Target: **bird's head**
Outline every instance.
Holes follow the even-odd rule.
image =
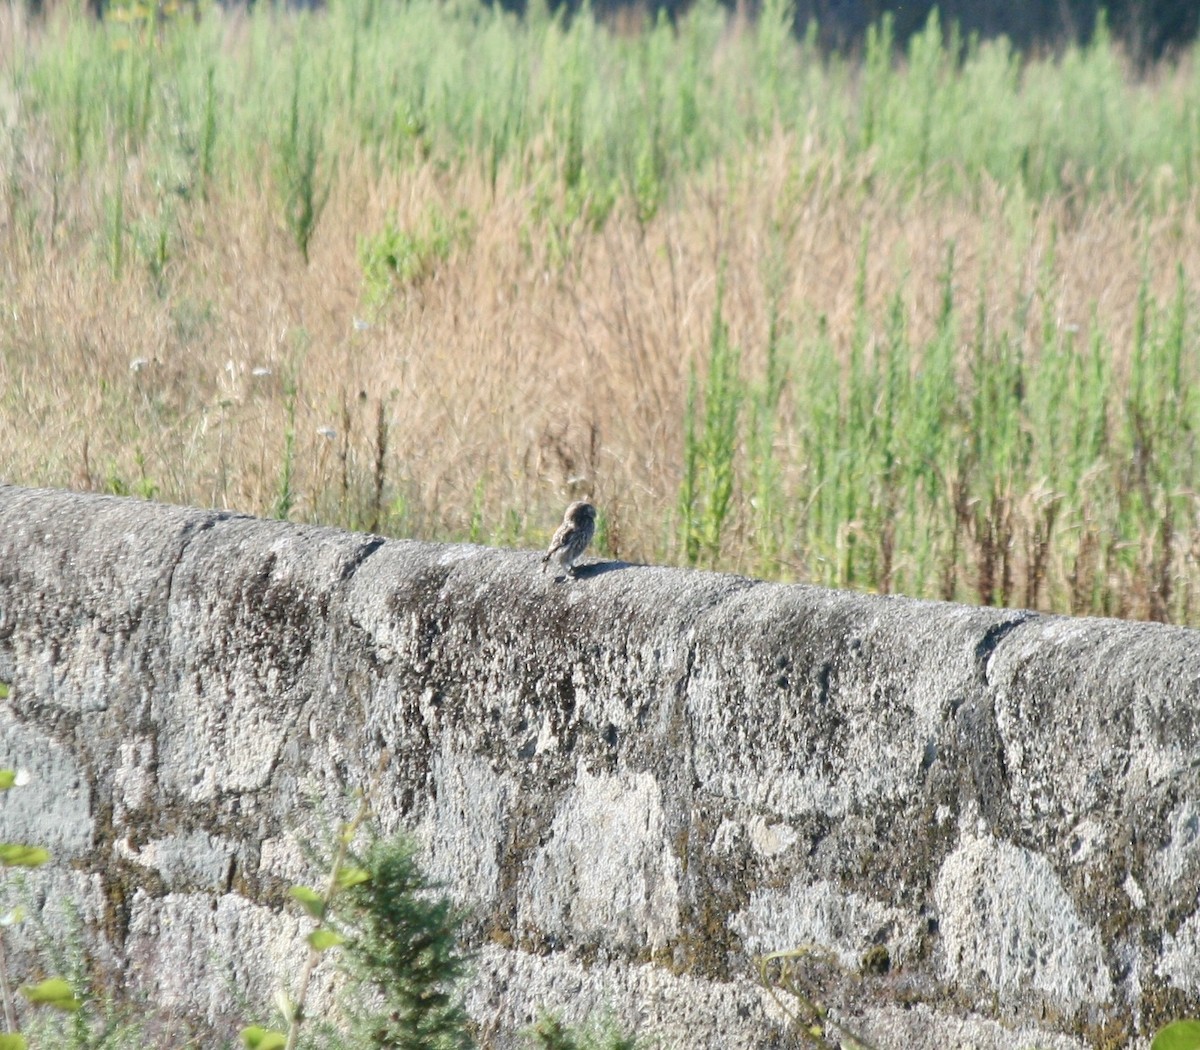
[[[596,517],[596,508],[591,503],[584,501],[575,501],[568,506],[563,520],[579,525],[587,523],[594,524]]]

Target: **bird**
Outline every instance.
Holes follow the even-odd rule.
[[[596,509],[591,503],[584,501],[574,501],[566,509],[563,520],[553,535],[548,549],[542,560],[542,572],[551,561],[556,561],[570,576],[575,577],[574,563],[580,558],[591,541],[595,531]]]

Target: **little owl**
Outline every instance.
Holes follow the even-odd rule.
[[[543,570],[552,561],[556,561],[571,577],[575,575],[574,564],[583,554],[593,537],[595,529],[596,508],[586,501],[575,501],[566,508],[563,521],[553,535],[548,550],[542,560]]]

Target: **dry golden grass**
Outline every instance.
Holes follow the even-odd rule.
[[[937,320],[948,247],[954,244],[956,301],[961,317],[972,318],[982,290],[990,318],[1012,318],[1028,296],[1029,345],[1037,352],[1044,306],[1061,326],[1099,323],[1120,356],[1129,353],[1140,279],[1167,302],[1180,266],[1190,283],[1200,275],[1199,202],[1165,197],[1156,210],[1115,195],[1031,203],[1013,191],[987,185],[971,199],[893,193],[868,170],[781,135],[736,163],[693,178],[644,226],[620,207],[599,231],[577,223],[566,249],[554,247],[533,196],[502,171],[495,191],[478,171],[431,162],[388,172],[370,155],[339,156],[337,184],[315,232],[308,266],[281,225],[268,179],[211,195],[182,213],[163,280],[156,283],[132,256],[119,280],[105,263],[103,185],[60,187],[42,179],[34,143],[13,175],[36,220],[23,226],[10,191],[0,215],[0,391],[0,475],[9,482],[150,494],[163,499],[269,515],[279,500],[289,420],[288,383],[295,381],[294,518],[435,537],[534,545],[544,541],[568,499],[590,494],[606,512],[608,552],[632,560],[678,560],[676,517],[688,368],[706,357],[719,281],[724,280],[723,314],[750,376],[763,369],[771,274],[782,274],[781,318],[798,348],[809,344],[823,317],[838,351],[848,353],[855,321],[856,280],[865,245],[867,312],[882,332],[891,298],[901,289],[913,340],[928,337]],[[471,237],[430,276],[376,308],[365,300],[357,243],[389,222],[415,227],[431,208],[470,215]],[[804,399],[785,389],[775,444],[788,497],[806,492],[806,464],[797,457]],[[746,494],[741,492],[721,565],[759,571]],[[156,208],[147,173],[131,169],[125,189],[127,221],[134,228]],[[927,593],[976,598],[970,554]],[[785,544],[770,571],[786,579],[816,575],[810,556]],[[1039,519],[1036,492],[1016,508],[1029,534]],[[1073,561],[1045,567],[1064,590],[1076,568]],[[1148,601],[1132,600],[1126,612],[1148,614]],[[965,350],[976,333],[958,333]]]

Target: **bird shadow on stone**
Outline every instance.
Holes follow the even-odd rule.
[[[574,579],[588,579],[600,576],[607,573],[633,567],[631,563],[620,561],[603,561],[590,563],[583,565],[576,565],[574,571]]]

